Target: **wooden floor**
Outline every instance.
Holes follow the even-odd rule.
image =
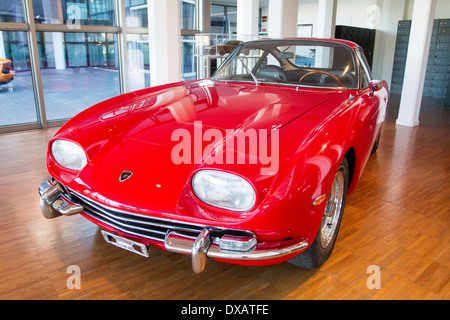
[[[154,249],[150,250],[150,258],[146,259],[105,243],[97,227],[80,216],[64,217],[52,220],[43,219],[39,209],[37,188],[47,174],[45,164],[46,143],[56,130],[39,131],[0,135],[0,299],[269,299],[450,299],[449,271],[450,263],[450,176],[450,108],[442,107],[439,101],[427,101],[421,114],[420,127],[410,128],[395,125],[397,97],[393,97],[378,153],[371,157],[356,191],[349,197],[337,243],[330,259],[319,271],[303,270],[287,263],[268,267],[246,267],[208,261],[206,270],[198,276],[192,272],[189,257]],[[68,267],[77,265],[81,272],[81,288],[69,290],[67,286]],[[380,289],[368,289],[367,282],[372,273],[367,269],[377,265],[380,269]]]

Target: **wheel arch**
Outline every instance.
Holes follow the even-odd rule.
[[[346,153],[345,156],[347,159],[349,172],[348,181],[349,190],[350,190],[350,186],[353,186],[353,179],[355,171],[356,165],[356,153],[354,148],[352,147],[350,147]]]

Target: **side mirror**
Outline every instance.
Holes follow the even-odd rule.
[[[379,80],[372,80],[369,84],[369,88],[373,91],[369,94],[372,96],[374,95],[374,92],[381,90],[383,87],[383,85],[381,81]]]

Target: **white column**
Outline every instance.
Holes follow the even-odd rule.
[[[398,118],[396,122],[397,124],[411,127],[419,125],[419,117],[428,58],[435,12],[436,0],[422,0],[414,2],[411,30],[408,52],[406,63],[403,87]]]
[[[55,68],[58,70],[62,70],[66,68],[65,52],[64,47],[64,34],[60,32],[53,32],[52,35],[53,48],[55,61]]]
[[[198,3],[198,16],[201,17],[199,25],[199,29],[201,33],[210,33],[211,31],[211,0],[199,0]]]
[[[55,63],[55,69],[62,70],[66,68],[66,63],[64,45],[64,34],[60,32],[54,32],[50,33],[52,40],[51,39],[52,44],[45,43],[46,50],[53,51],[54,55]],[[53,23],[59,23],[63,24],[63,14],[62,9],[61,0],[56,1],[44,0],[43,3],[43,9],[46,19],[52,18],[50,22]],[[51,40],[47,38],[46,40]]]
[[[3,31],[0,31],[0,57],[1,59],[5,59],[6,57],[4,44],[3,35]]]
[[[316,35],[317,38],[334,38],[335,34],[336,16],[336,0],[319,0],[318,7],[318,19]],[[332,67],[332,52],[331,48],[318,47],[316,50],[315,61],[315,66],[317,67],[328,68]]]
[[[259,32],[258,28],[259,12],[259,0],[237,0],[237,34],[245,36],[257,36]],[[246,38],[242,40],[247,40]]]
[[[378,30],[376,32],[372,73],[375,79],[386,80],[390,88],[392,75],[395,51],[396,39],[398,25],[398,21],[403,20],[405,8],[405,0],[397,0],[395,1],[383,1],[381,12],[381,23]]]
[[[336,16],[336,0],[319,0],[318,9],[318,20],[316,34],[316,38],[334,38],[335,34]]]
[[[298,0],[269,0],[268,32],[268,36],[271,38],[290,37],[296,37],[297,33],[298,7]]]
[[[150,64],[151,86],[155,86],[174,82],[181,81],[181,32],[180,9],[180,0],[148,0],[149,37]]]

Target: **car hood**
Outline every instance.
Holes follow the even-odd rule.
[[[172,132],[177,128],[184,128],[193,133],[194,125],[202,125],[204,129],[213,128],[222,130],[225,134],[225,130],[265,129],[269,130],[282,127],[302,114],[328,99],[328,97],[316,91],[303,90],[301,94],[293,87],[270,86],[216,82],[204,80],[179,85],[123,102],[116,108],[107,110],[97,118],[109,123],[125,138],[154,143],[161,145],[173,145],[171,138]]]
[[[62,128],[55,138],[69,139],[75,141],[85,148],[90,162],[69,185],[98,201],[127,210],[173,213],[180,211],[180,195],[185,194],[192,172],[205,165],[194,161],[180,164],[173,161],[173,147],[180,142],[172,135],[177,129],[190,134],[195,141],[199,126],[204,133],[207,129],[217,129],[225,138],[228,130],[234,130],[263,129],[269,135],[287,125],[316,106],[328,100],[328,95],[318,90],[301,90],[293,87],[215,82],[205,80],[174,85],[149,92],[145,90],[112,99],[87,110],[73,119]],[[233,165],[222,169],[245,172],[249,175],[258,176],[258,167]],[[127,170],[134,173],[126,182],[119,182],[120,173]],[[210,143],[203,143],[202,150]],[[267,190],[267,185],[259,187]]]

